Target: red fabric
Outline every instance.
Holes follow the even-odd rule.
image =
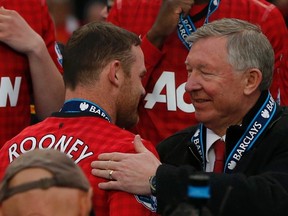
[[[32,92],[32,85],[28,61],[25,55],[16,52],[4,44],[0,42],[0,119],[0,147],[9,139],[19,133],[22,129],[30,124],[30,107]],[[42,36],[53,59],[60,71],[62,71],[61,65],[58,63],[58,59],[55,50],[55,33],[53,23],[49,15],[46,1],[32,0],[18,1],[20,0],[10,0],[8,1],[0,1],[0,6],[5,6],[3,8],[15,10],[25,19],[34,30]],[[19,94],[16,87],[20,81],[19,88]]]
[[[144,84],[146,89],[147,94],[140,107],[140,121],[137,128],[142,137],[150,140],[155,144],[179,130],[197,123],[194,116],[194,108],[190,103],[190,99],[188,95],[183,93],[185,83],[187,79],[187,72],[184,64],[188,51],[181,42],[178,37],[176,31],[168,38],[161,51],[155,48],[146,38],[146,33],[152,26],[157,16],[161,4],[161,0],[155,0],[151,1],[143,0],[116,0],[109,13],[108,20],[109,21],[119,26],[134,32],[143,38],[142,47],[144,54],[146,67],[148,71]],[[246,20],[260,25],[271,43],[275,51],[275,70],[273,84],[270,91],[275,99],[280,88],[281,92],[281,103],[288,105],[288,75],[287,44],[288,35],[286,26],[282,16],[278,9],[265,1],[243,0],[232,1],[230,0],[221,0],[219,8],[210,16],[209,21],[211,21],[225,17],[232,17]],[[202,6],[193,5],[190,15],[197,13]],[[204,18],[195,23],[196,27],[202,26],[204,22]],[[155,90],[160,89],[158,93]]]
[[[91,162],[97,160],[100,153],[109,152],[124,152],[135,153],[133,142],[134,138],[133,134],[116,126],[101,118],[97,117],[82,117],[62,118],[50,117],[43,121],[35,125],[26,128],[18,135],[4,145],[0,152],[0,181],[2,178],[5,170],[11,161],[20,154],[35,148],[54,148],[63,151],[77,163],[83,170],[87,176],[94,190],[93,205],[97,216],[125,216],[129,215],[138,216],[152,216],[156,214],[147,209],[144,205],[137,201],[135,196],[131,194],[118,191],[108,191],[99,189],[98,184],[106,180],[96,177],[91,174]],[[151,142],[143,141],[146,147],[156,155],[158,156],[154,147]],[[81,159],[83,155],[88,157]],[[22,141],[26,138],[26,142]],[[107,177],[109,172],[107,170]]]
[[[213,172],[218,173],[222,173],[224,169],[225,159],[225,142],[223,140],[219,139],[213,144],[213,146],[215,154],[215,159]]]

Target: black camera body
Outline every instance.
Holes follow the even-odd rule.
[[[173,216],[213,216],[207,207],[208,200],[210,199],[210,191],[209,176],[204,174],[194,174],[189,176],[189,178],[187,188],[187,193],[186,202],[183,202],[179,204],[175,210],[168,214],[166,215]]]

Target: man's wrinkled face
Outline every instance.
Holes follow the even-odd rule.
[[[224,121],[228,122],[236,118],[239,112],[238,108],[241,107],[241,99],[243,96],[244,81],[242,72],[235,71],[232,66],[228,61],[228,57],[226,45],[227,41],[226,37],[209,37],[200,40],[193,44],[185,62],[188,73],[188,77],[185,89],[190,95],[193,104],[195,108],[195,116],[198,121],[203,123],[207,126],[212,125],[217,125],[218,122]]]

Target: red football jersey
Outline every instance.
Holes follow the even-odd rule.
[[[64,152],[78,164],[82,168],[89,180],[94,191],[93,202],[94,210],[97,216],[118,216],[122,215],[125,216],[129,215],[134,216],[156,215],[156,205],[155,198],[151,196],[138,196],[120,191],[102,190],[98,188],[98,184],[106,180],[96,177],[91,174],[91,162],[97,160],[100,153],[109,152],[118,152],[135,153],[133,142],[135,135],[110,123],[106,120],[99,117],[91,116],[76,116],[76,113],[74,117],[61,116],[55,117],[48,117],[43,121],[35,125],[29,126],[16,136],[7,142],[2,148],[0,152],[0,180],[2,179],[6,167],[17,157],[21,154],[36,148],[50,148],[57,149]],[[142,140],[145,146],[158,157],[158,155],[152,143]]]
[[[190,101],[189,97],[185,92],[184,86],[187,79],[187,72],[184,63],[188,53],[187,49],[179,39],[176,31],[171,35],[166,40],[161,51],[155,48],[145,37],[147,32],[152,26],[157,16],[162,0],[156,0],[150,1],[142,0],[116,0],[108,16],[108,21],[133,32],[139,35],[143,38],[142,47],[144,54],[146,67],[148,71],[144,84],[146,89],[146,95],[140,106],[140,121],[137,127],[138,132],[143,138],[151,140],[155,144],[177,131],[196,123],[194,115],[194,108]],[[288,35],[284,20],[278,9],[273,5],[265,1],[245,0],[239,0],[235,1],[227,0],[221,0],[218,8],[209,18],[209,22],[222,18],[236,18],[246,20],[261,26],[262,30],[273,46],[275,53],[275,66],[273,83],[270,90],[274,98],[277,99],[280,92],[281,105],[288,105],[288,73],[287,44]],[[191,17],[203,9],[206,5],[193,5],[190,13]],[[199,27],[203,25],[206,17],[204,17],[195,23],[195,27]]]
[[[28,60],[25,55],[16,52],[5,44],[0,42],[0,120],[0,147],[9,139],[19,133],[22,129],[30,124],[30,104],[32,101],[33,92]],[[51,56],[60,71],[62,72],[62,68],[60,62],[62,58],[59,52],[56,51],[56,46],[54,25],[49,14],[47,6],[44,0],[24,0],[26,1],[12,0],[7,1],[0,0],[0,6],[4,6],[4,8],[17,11],[36,32],[41,35],[45,42]]]

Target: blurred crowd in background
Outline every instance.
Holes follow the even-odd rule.
[[[47,0],[47,3],[56,27],[56,34],[57,40],[61,43],[65,44],[70,36],[74,30],[78,28],[79,26],[92,21],[102,21],[106,20],[110,8],[113,4],[113,0]],[[287,25],[288,27],[288,0],[267,0],[274,4],[279,8],[285,19]]]
[[[89,22],[94,21],[105,21],[108,15],[108,12],[113,3],[113,0],[46,0],[52,17],[55,23],[56,29],[56,37],[58,42],[65,44],[72,33],[75,30],[80,26]]]

